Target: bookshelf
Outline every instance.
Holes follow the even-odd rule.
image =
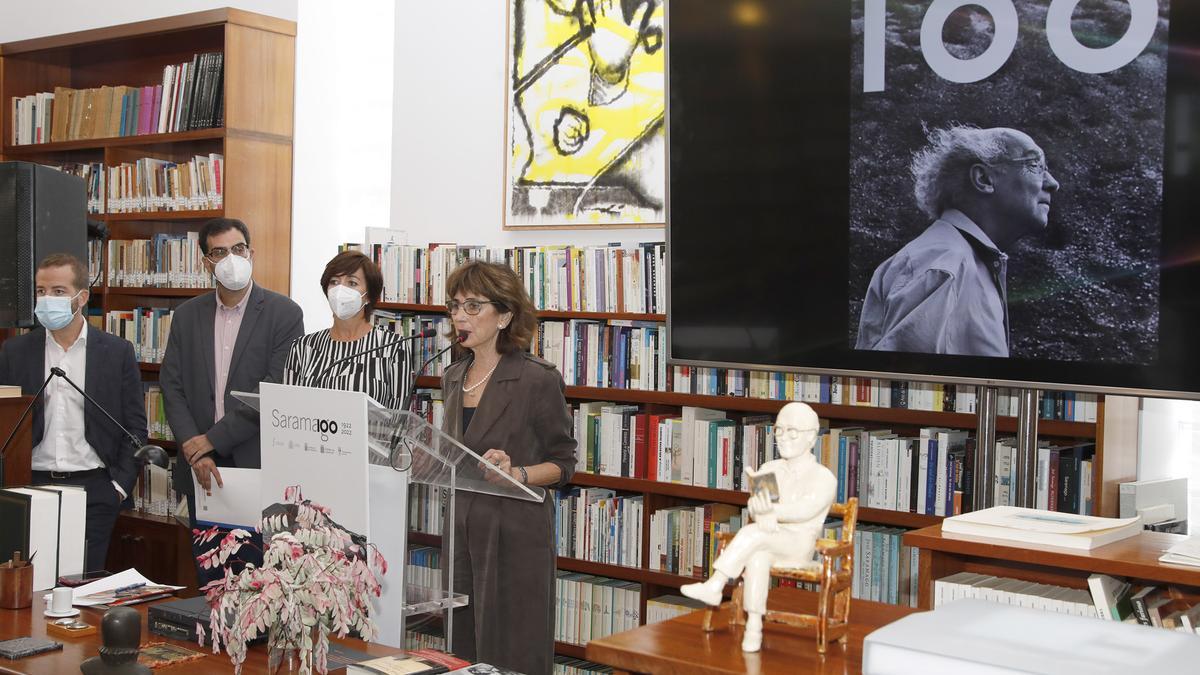
[[[295,23],[227,8],[0,45],[0,155],[2,159],[48,163],[99,163],[108,168],[145,158],[184,162],[196,155],[219,154],[225,158],[223,209],[124,213],[102,213],[89,216],[108,223],[111,240],[140,239],[162,233],[177,234],[195,231],[204,220],[222,216],[242,219],[251,229],[258,283],[285,294],[289,291],[291,239],[291,196]],[[61,87],[81,89],[120,85],[145,86],[162,82],[164,66],[189,61],[194,53],[223,52],[224,126],[175,132],[12,145],[12,99]],[[101,310],[126,309],[149,297],[151,306],[171,306],[208,289],[108,287],[108,259],[96,295],[102,296]]]
[[[1133,537],[1088,551],[955,534],[944,534],[940,523],[905,534],[904,543],[920,549],[919,608],[932,609],[934,581],[958,572],[966,571],[1087,590],[1088,575],[1097,573],[1129,578],[1146,584],[1175,586],[1194,601],[1200,600],[1200,568],[1158,562],[1158,558],[1170,547],[1187,539],[1185,535],[1144,531]]]
[[[9,43],[0,45],[0,159],[52,164],[100,164],[105,170],[146,159],[185,163],[197,156],[220,155],[224,160],[222,188],[223,208],[112,213],[105,191],[102,211],[88,216],[109,226],[109,240],[151,239],[157,235],[185,236],[213,217],[239,218],[249,226],[255,255],[255,282],[285,295],[289,293],[291,252],[292,145],[296,23],[230,8],[225,8]],[[65,87],[80,90],[117,86],[146,87],[162,84],[165,67],[191,61],[194,54],[223,53],[220,84],[224,125],[164,133],[84,138],[13,146],[13,99]],[[110,551],[109,569],[125,569],[148,559],[166,561],[154,578],[187,585],[193,581],[188,532],[173,520],[128,511],[120,518]],[[211,288],[109,286],[108,246],[101,257],[100,281],[92,288],[91,315],[140,308],[172,309]],[[141,363],[143,381],[157,381],[158,363]],[[156,439],[156,443],[173,452],[177,444]]]
[[[671,507],[715,503],[744,507],[748,496],[745,492],[634,478],[576,472],[571,482],[572,486],[610,489],[622,496],[641,498],[641,566],[618,565],[559,556],[556,563],[558,570],[640,583],[640,612],[645,617],[647,600],[662,595],[677,594],[680,586],[702,579],[688,575],[664,572],[649,568],[651,515]],[[566,385],[565,394],[569,402],[605,401],[637,405],[649,412],[677,412],[684,405],[725,411],[735,418],[745,414],[775,414],[789,401],[736,395],[709,395],[650,390]],[[975,432],[978,420],[976,414],[826,403],[808,403],[819,416],[834,425],[846,423],[864,427],[911,431],[923,427],[945,427]],[[1104,475],[1104,399],[1098,399],[1096,423],[1038,419],[1038,436],[1058,440],[1082,440],[1096,443],[1093,496],[1097,514],[1116,510],[1115,494],[1108,496],[1103,486],[1125,476]],[[942,517],[915,513],[872,508],[860,508],[859,524],[921,530],[940,526]],[[553,310],[539,310],[539,320],[572,320],[665,323],[662,314],[611,313]],[[435,304],[381,303],[380,310],[423,315],[444,315],[444,308]],[[997,420],[998,431],[1011,434],[1017,432],[1017,418],[1004,415]],[[441,537],[412,532],[409,539],[415,544],[437,546]],[[418,379],[418,388],[440,389],[440,377],[426,375]],[[580,646],[556,642],[556,653],[576,656]],[[923,557],[917,582],[928,583],[927,561]],[[1122,461],[1108,463],[1109,471],[1122,467]]]

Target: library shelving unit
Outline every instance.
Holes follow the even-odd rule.
[[[744,492],[588,473],[576,473],[571,483],[576,486],[608,488],[626,495],[643,497],[641,560],[649,560],[650,514],[669,507],[713,502],[745,507],[748,495]],[[740,413],[775,414],[789,401],[732,396],[719,396],[632,389],[566,386],[568,402],[595,401],[640,404],[649,412],[677,412],[681,406],[695,406],[726,411],[736,418]],[[975,431],[978,419],[974,414],[912,410],[908,409],[809,403],[818,416],[833,423],[852,422],[859,426],[893,427],[911,431],[928,425]],[[1058,440],[1091,441],[1096,442],[1094,493],[1097,514],[1115,515],[1116,502],[1103,486],[1125,477],[1105,475],[1103,457],[1104,400],[1101,396],[1097,408],[1097,422],[1091,423],[1039,419],[1039,436]],[[645,617],[646,601],[661,594],[677,594],[679,586],[703,579],[652,570],[645,563],[642,567],[621,566],[558,556],[557,569],[641,583],[641,617]],[[938,528],[942,517],[880,509],[860,508],[858,522],[905,528]],[[665,322],[664,315],[540,310],[539,319],[572,319]],[[381,303],[380,310],[426,315],[445,314],[444,307],[421,304]],[[582,646],[558,643],[557,653],[581,658],[584,650]],[[997,430],[1012,433],[1018,428],[1015,417],[1002,417],[997,420]],[[412,532],[410,542],[435,546],[440,538]],[[439,377],[419,377],[417,387],[440,389]],[[920,579],[927,580],[927,563],[922,558]]]
[[[1159,562],[1158,558],[1169,548],[1187,539],[1185,535],[1144,531],[1132,537],[1088,551],[956,534],[944,534],[940,523],[906,533],[903,543],[920,549],[919,609],[932,609],[934,581],[964,571],[1087,590],[1089,575],[1096,573],[1127,578],[1139,584],[1173,587],[1194,602],[1200,600],[1200,568]]]
[[[0,50],[0,159],[59,165],[65,163],[99,163],[109,167],[146,158],[185,162],[196,155],[219,154],[225,158],[222,210],[107,213],[88,214],[108,226],[110,239],[147,239],[161,233],[181,235],[198,229],[206,219],[223,216],[241,219],[249,225],[255,256],[255,282],[285,294],[289,292],[291,241],[292,145],[296,23],[235,9],[225,8],[3,44]],[[84,89],[105,86],[143,86],[161,84],[165,66],[190,61],[195,53],[223,52],[223,126],[176,132],[12,145],[13,99],[58,88]],[[108,258],[105,250],[100,281],[92,290],[92,309],[105,313],[142,307],[171,308],[210,289],[108,286]],[[165,524],[154,521],[147,532],[139,532],[138,514],[125,513],[118,525],[119,534],[137,542],[170,540],[167,535],[156,534]],[[143,364],[143,380],[157,379],[158,364]],[[130,566],[110,557],[109,568],[120,569]],[[112,555],[138,547],[115,545]]]

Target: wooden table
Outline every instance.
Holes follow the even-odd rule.
[[[586,659],[614,667],[617,673],[647,673],[670,675],[700,675],[802,673],[861,673],[863,638],[877,628],[916,611],[910,608],[853,599],[851,606],[852,627],[848,644],[844,647],[834,643],[824,657],[817,654],[815,637],[785,626],[772,623],[765,628],[762,652],[750,654],[741,651],[742,627],[705,633],[700,629],[704,611],[698,611],[664,622],[649,625],[589,642],[586,648]],[[816,594],[789,588],[771,589],[769,602],[772,609],[778,604],[813,612],[816,604]],[[727,612],[723,611],[720,621],[727,621]]]
[[[79,672],[79,664],[97,654],[101,641],[100,632],[82,638],[72,639],[46,635],[46,620],[43,616],[43,593],[35,593],[32,607],[21,610],[0,609],[0,640],[26,636],[47,638],[64,644],[62,650],[13,661],[0,658],[0,674],[65,675]],[[211,646],[201,647],[193,643],[184,642],[149,633],[146,622],[146,609],[152,602],[134,606],[142,616],[142,644],[153,642],[168,642],[206,653],[204,658],[164,668],[156,671],[176,675],[234,672],[227,653],[211,654]],[[268,674],[266,645],[259,645],[249,650],[242,672],[248,675]],[[398,654],[401,650],[350,639],[336,640],[352,649],[378,656]],[[83,621],[99,626],[103,611],[81,608]]]

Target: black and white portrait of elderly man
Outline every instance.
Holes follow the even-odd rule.
[[[1006,281],[1008,252],[1019,239],[1046,229],[1052,196],[1060,187],[1048,168],[1044,152],[1030,136],[1014,128],[981,128],[965,125],[955,125],[930,131],[927,145],[914,155],[911,165],[916,202],[933,223],[875,269],[862,304],[856,349],[1001,357],[1009,357],[1009,330]]]

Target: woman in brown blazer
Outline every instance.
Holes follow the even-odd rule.
[[[443,375],[444,431],[523,484],[553,488],[568,483],[576,462],[571,413],[565,401],[563,379],[552,364],[527,353],[538,322],[528,293],[515,273],[505,265],[471,261],[457,268],[447,280],[448,308],[453,328],[467,355],[453,363]],[[469,606],[456,610],[453,619],[453,650],[462,657],[534,675],[552,672],[555,612],[554,579],[556,557],[552,495],[537,503],[461,491],[456,493],[455,520],[454,588],[470,594]]]

